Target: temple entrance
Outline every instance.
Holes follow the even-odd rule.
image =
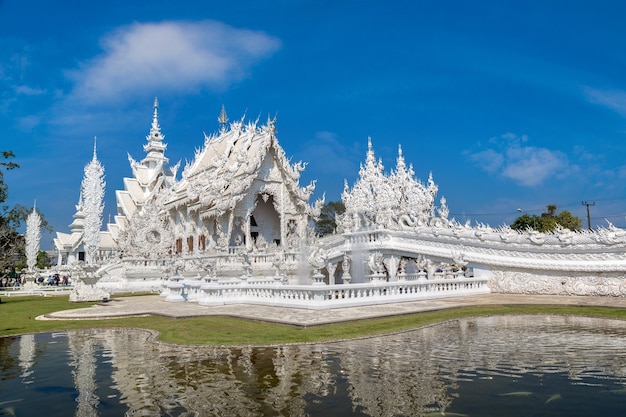
[[[280,225],[280,217],[274,206],[274,197],[270,195],[263,195],[259,194],[257,197],[257,204],[250,218],[250,234],[253,244],[259,249],[265,249],[269,245],[280,245],[280,238],[281,234]]]

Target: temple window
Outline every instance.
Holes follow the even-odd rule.
[[[182,251],[182,238],[178,238],[176,241],[176,254],[180,254]]]

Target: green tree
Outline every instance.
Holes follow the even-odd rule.
[[[520,216],[511,224],[511,228],[517,230],[525,230],[530,229],[542,232],[547,232],[555,230],[558,225],[574,231],[582,229],[582,220],[570,212],[566,210],[557,213],[557,205],[548,205],[545,212],[538,216],[534,215],[524,214]]]
[[[20,168],[18,164],[8,160],[15,157],[12,151],[2,151],[0,162],[0,272],[5,271],[13,272],[21,266],[26,264],[24,249],[25,242],[23,234],[19,233],[18,230],[25,221],[32,209],[26,207],[18,204],[12,207],[4,204],[8,197],[8,186],[4,180],[5,171],[9,171],[13,169]],[[52,229],[42,215],[42,228],[51,232]]]
[[[49,268],[52,264],[51,260],[46,252],[42,250],[39,250],[37,254],[37,260],[36,267],[42,269]]]
[[[16,229],[21,224],[20,220],[22,214],[21,207],[16,206],[12,208],[4,204],[8,196],[8,186],[4,179],[5,172],[19,167],[19,165],[8,160],[16,156],[11,151],[1,151],[2,160],[0,160],[0,271],[7,271],[14,272],[13,266],[22,254],[23,256],[24,240],[22,235],[18,233]]]
[[[345,213],[345,207],[342,201],[330,201],[322,207],[320,216],[318,220],[315,224],[315,231],[319,236],[323,236],[331,234],[335,232],[337,225],[336,220],[336,216]]]
[[[515,219],[515,220],[511,225],[512,229],[523,231],[521,230],[533,229],[533,230],[537,228],[537,216],[532,216],[528,214],[524,214],[519,217]]]

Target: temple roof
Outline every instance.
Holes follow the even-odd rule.
[[[237,203],[244,198],[255,179],[263,177],[264,181],[283,182],[299,204],[308,206],[308,199],[314,187],[314,183],[301,189],[298,183],[299,176],[304,168],[304,163],[290,164],[276,138],[274,120],[268,120],[267,124],[258,127],[257,122],[244,123],[244,119],[232,123],[226,128],[225,124],[227,119],[223,111],[219,119],[222,129],[216,134],[206,136],[202,150],[196,150],[195,157],[183,170],[182,178],[172,189],[172,193],[165,204],[171,208],[184,205],[201,210],[207,215],[219,214],[234,208]],[[271,157],[275,163],[269,165],[266,161]],[[271,172],[273,166],[277,167],[279,172]]]

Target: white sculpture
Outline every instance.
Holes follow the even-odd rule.
[[[92,264],[96,263],[96,259],[100,238],[100,230],[102,226],[102,216],[104,208],[104,204],[103,199],[105,190],[104,169],[97,158],[96,149],[96,143],[94,138],[94,148],[92,161],[85,167],[83,180],[81,186],[81,191],[83,198],[83,210],[85,218],[84,223],[83,243],[85,250],[85,258],[86,262]]]
[[[33,206],[33,211],[28,215],[26,223],[25,245],[25,249],[27,260],[28,271],[30,272],[34,271],[35,266],[37,262],[37,256],[40,248],[41,228],[41,217]]]
[[[359,178],[351,191],[346,181],[342,197],[346,210],[339,220],[344,231],[356,231],[365,227],[380,227],[388,229],[401,229],[424,226],[434,221],[435,206],[434,201],[438,188],[435,184],[430,173],[427,187],[415,179],[412,167],[407,168],[404,159],[401,148],[399,148],[396,168],[390,175],[384,175],[382,162],[376,161],[371,141],[369,138],[365,165],[361,165],[359,172]],[[447,224],[448,211],[445,198],[442,198],[442,204],[438,211],[440,215],[438,219],[440,224]]]
[[[74,283],[74,287],[68,299],[72,302],[100,301],[108,301],[110,298],[110,293],[94,285],[90,284],[86,284],[80,280]]]

